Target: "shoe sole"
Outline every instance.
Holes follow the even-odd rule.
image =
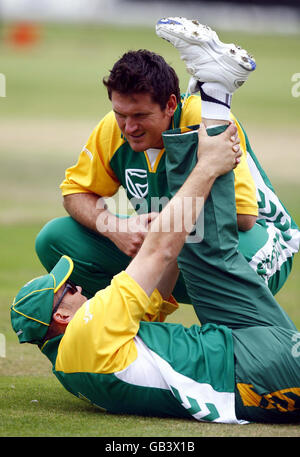
[[[182,39],[185,42],[195,45],[201,46],[210,56],[220,64],[220,61],[217,57],[226,55],[232,63],[236,63],[245,70],[250,72],[255,70],[256,66],[254,58],[244,49],[234,44],[226,44],[220,41],[217,34],[209,26],[201,24],[196,20],[188,20],[184,18],[162,18],[156,25],[156,32],[158,36],[170,42],[170,35],[176,38]]]

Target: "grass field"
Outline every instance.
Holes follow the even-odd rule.
[[[30,49],[15,48],[9,41],[10,27],[5,24],[2,34],[0,73],[6,76],[6,98],[0,98],[0,192],[0,332],[6,338],[6,358],[0,358],[0,436],[95,436],[110,437],[114,436],[247,437],[300,437],[299,426],[264,425],[232,426],[196,423],[192,421],[118,416],[110,416],[68,394],[51,374],[50,364],[33,345],[19,345],[10,325],[9,307],[16,291],[29,279],[44,272],[34,253],[34,240],[41,227],[51,218],[64,214],[58,187],[67,166],[73,163],[91,130],[110,107],[101,82],[116,59],[129,49],[148,48],[160,53],[175,67],[181,79],[181,90],[185,91],[188,79],[184,66],[171,46],[157,38],[152,30],[95,26],[48,25],[40,29],[40,42]],[[297,223],[300,224],[300,208],[299,155],[300,147],[299,121],[300,99],[291,96],[291,76],[299,71],[300,36],[257,36],[238,33],[220,33],[222,40],[239,42],[255,55],[258,65],[257,71],[234,99],[233,111],[242,122],[248,133],[253,147],[283,201],[291,211]],[[300,259],[296,257],[292,274],[277,297],[300,329]],[[196,321],[190,306],[184,305],[173,320],[189,325]]]

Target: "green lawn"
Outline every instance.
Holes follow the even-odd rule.
[[[128,49],[149,48],[162,54],[177,70],[182,82],[182,92],[186,88],[188,77],[178,55],[168,43],[158,39],[151,29],[116,28],[105,26],[91,26],[49,25],[42,28],[40,44],[30,50],[14,49],[5,42],[1,46],[0,72],[6,75],[8,97],[0,99],[0,290],[0,332],[6,338],[6,357],[0,359],[0,436],[182,436],[192,437],[216,436],[220,437],[300,436],[299,429],[295,426],[262,425],[234,426],[211,424],[201,424],[184,420],[113,416],[105,414],[94,407],[73,397],[63,389],[51,374],[50,364],[35,346],[19,344],[10,326],[9,308],[15,293],[27,280],[44,272],[34,252],[34,242],[36,235],[45,222],[53,217],[64,214],[58,187],[66,167],[74,162],[89,133],[110,106],[100,80],[107,74],[114,61]],[[262,145],[260,158],[263,162],[269,157],[268,173],[284,202],[300,225],[300,185],[297,172],[298,162],[293,160],[291,155],[299,143],[298,132],[300,99],[291,97],[291,75],[298,72],[299,36],[279,37],[238,34],[220,33],[222,40],[239,42],[257,56],[258,69],[234,100],[234,111],[245,127],[250,126],[252,144],[260,140]],[[296,257],[292,274],[277,298],[300,328],[299,296],[300,292],[300,258]],[[196,321],[191,306],[184,305],[172,320],[189,326]],[[272,160],[275,148],[282,161]],[[6,24],[3,35],[8,35],[9,28]],[[280,139],[284,145],[282,149],[278,145]],[[276,51],[276,69],[273,61]]]
[[[0,73],[5,74],[7,83],[7,98],[0,101],[0,117],[44,119],[98,119],[110,106],[101,83],[103,77],[108,73],[116,59],[129,49],[148,48],[163,55],[176,70],[180,78],[182,92],[186,89],[189,78],[183,62],[179,58],[178,52],[169,44],[156,36],[153,29],[120,27],[116,28],[101,25],[97,26],[91,24],[86,26],[54,25],[42,28],[40,34],[41,38],[39,44],[29,49],[16,49],[11,46],[3,45],[1,51]],[[299,99],[291,97],[292,84],[291,79],[293,74],[299,72],[298,58],[300,50],[300,36],[266,36],[246,34],[238,32],[218,32],[222,41],[239,43],[256,56],[257,66],[255,74],[234,99],[234,111],[240,119],[267,123],[280,122],[297,124],[299,117]],[[3,36],[9,36],[10,28],[4,25]]]
[[[300,436],[297,425],[288,426],[251,424],[244,426],[233,426],[221,424],[200,424],[193,421],[155,418],[148,418],[132,416],[109,415],[90,405],[71,396],[62,388],[54,378],[30,376],[0,377],[0,390],[1,408],[0,423],[1,431],[5,429],[5,436],[33,437],[37,436],[46,437],[52,436],[65,437],[71,436],[76,437],[193,437],[259,437],[274,436],[283,437]]]

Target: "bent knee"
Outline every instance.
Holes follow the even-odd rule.
[[[48,269],[49,265],[49,259],[59,256],[59,249],[58,247],[61,243],[63,237],[68,231],[66,228],[66,224],[68,223],[67,219],[71,219],[68,217],[60,217],[52,220],[45,224],[38,234],[35,241],[35,249],[38,256],[43,265]],[[53,262],[52,260],[51,266]]]

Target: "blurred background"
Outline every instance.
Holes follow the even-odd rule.
[[[159,53],[176,69],[181,81],[181,91],[185,92],[189,78],[176,50],[155,35],[154,27],[157,20],[165,16],[184,16],[207,24],[214,28],[222,41],[238,43],[256,57],[257,70],[235,96],[232,109],[247,131],[252,147],[284,203],[300,226],[300,186],[299,177],[300,129],[300,9],[298,1],[232,2],[121,0],[0,0],[0,329],[0,333],[5,335],[7,358],[0,360],[0,373],[6,374],[40,369],[38,365],[32,366],[33,351],[31,347],[17,348],[18,343],[10,328],[9,307],[17,290],[30,278],[45,273],[34,252],[34,241],[38,232],[49,219],[65,214],[61,201],[59,186],[67,166],[74,164],[91,131],[111,107],[101,81],[121,55],[130,49],[147,48]],[[277,297],[300,328],[300,262],[297,256],[291,278]],[[176,318],[189,325],[195,321],[194,314],[185,309]]]

